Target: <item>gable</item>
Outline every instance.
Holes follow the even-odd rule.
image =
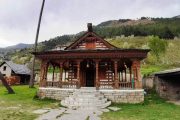
[[[2,62],[4,63],[0,65],[0,72],[5,76],[11,76],[12,69],[9,67],[9,65],[4,62]]]
[[[95,50],[99,49],[103,50],[117,48],[106,41],[102,38],[92,31],[92,28],[88,28],[88,31],[81,37],[73,43],[64,49],[67,50]]]

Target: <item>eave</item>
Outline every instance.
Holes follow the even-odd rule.
[[[118,59],[123,58],[132,58],[143,59],[147,57],[147,53],[151,50],[147,49],[114,49],[112,50],[70,50],[54,51],[39,52],[33,53],[36,57],[36,58],[43,59],[76,59],[93,58],[97,59],[108,58],[114,58]]]

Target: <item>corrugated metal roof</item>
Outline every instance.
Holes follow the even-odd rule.
[[[180,68],[175,68],[177,69],[172,69],[166,70],[159,72],[153,74],[158,75],[167,74],[180,72]]]
[[[31,70],[27,67],[24,65],[16,64],[11,61],[5,61],[6,64],[17,74],[25,74],[30,75],[31,74]]]

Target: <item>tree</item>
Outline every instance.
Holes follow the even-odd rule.
[[[1,72],[0,73],[0,80],[1,80],[3,84],[6,88],[8,90],[8,94],[14,94],[15,93],[11,87],[9,86],[7,82],[3,76]]]
[[[150,36],[149,38],[148,45],[151,50],[152,54],[155,55],[157,60],[159,61],[161,55],[165,53],[166,51],[167,45],[167,41],[164,40],[159,38],[158,36]]]

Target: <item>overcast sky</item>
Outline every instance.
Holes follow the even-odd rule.
[[[86,23],[91,22],[96,25],[103,21],[124,18],[130,18],[134,19],[139,18],[143,16],[152,17],[170,17],[180,15],[180,0],[46,0],[42,21],[40,33],[39,37],[39,41],[48,40],[54,37],[65,34],[74,34],[83,30],[86,30]],[[0,47],[4,47],[20,43],[34,43],[38,18],[42,1],[43,0],[0,0]]]

